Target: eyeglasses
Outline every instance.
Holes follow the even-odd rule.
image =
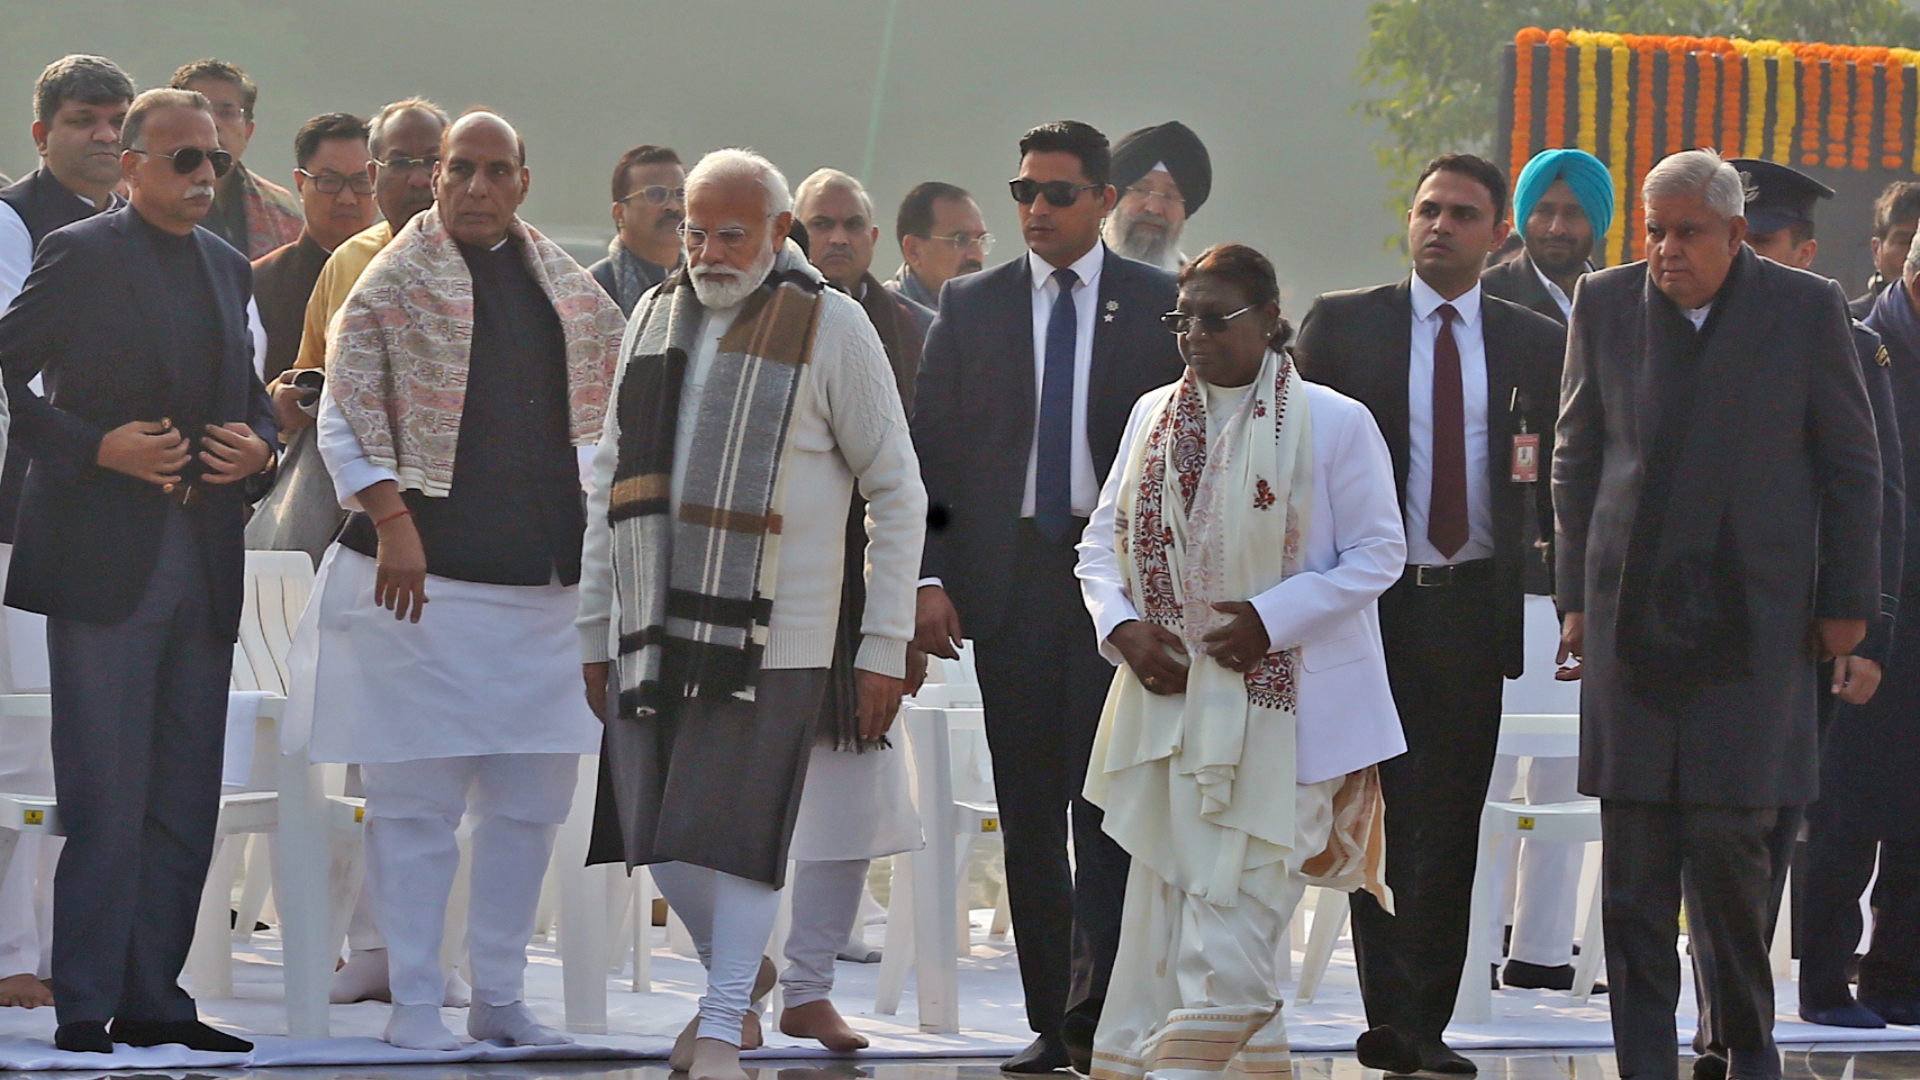
[[[374,163],[381,168],[401,173],[410,173],[421,170],[431,170],[439,164],[440,158],[436,155],[417,158],[396,155],[384,161],[375,159]]]
[[[624,204],[638,197],[651,205],[660,206],[675,204],[685,205],[685,187],[669,188],[663,185],[650,185],[633,192],[618,201]]]
[[[229,172],[234,163],[233,155],[226,151],[217,149],[209,151],[198,147],[186,146],[167,154],[160,154],[130,147],[132,153],[168,158],[177,174],[189,175],[197,171],[203,163],[210,163],[216,178],[223,177]]]
[[[1195,325],[1209,334],[1217,334],[1225,331],[1230,321],[1256,309],[1260,305],[1249,305],[1229,314],[1222,314],[1214,312],[1190,313],[1176,310],[1163,313],[1160,317],[1164,325],[1176,335],[1189,335]]]
[[[1143,203],[1157,199],[1169,206],[1184,208],[1187,201],[1181,196],[1138,186],[1133,186],[1126,189],[1128,194],[1139,196]]]
[[[349,176],[331,172],[316,174],[301,168],[296,168],[297,173],[308,178],[322,194],[336,195],[349,186],[355,194],[368,195],[374,191],[374,186],[370,176],[363,172]]]
[[[996,238],[990,233],[971,234],[964,231],[948,235],[929,235],[924,238],[948,245],[958,252],[963,252],[977,245],[983,257],[990,254]]]
[[[704,248],[710,238],[729,251],[738,251],[746,246],[749,236],[748,231],[740,226],[730,226],[712,231],[690,227],[683,221],[676,230],[689,252]],[[768,215],[766,220],[771,220],[779,215]]]
[[[223,120],[245,119],[250,120],[254,118],[251,110],[243,106],[221,104],[211,106],[211,113],[216,117]]]
[[[1016,178],[1009,181],[1011,193],[1015,201],[1023,205],[1032,204],[1037,198],[1042,197],[1055,208],[1064,208],[1072,206],[1084,191],[1102,189],[1108,185],[1102,184],[1075,184],[1070,180],[1039,181],[1028,178]]]

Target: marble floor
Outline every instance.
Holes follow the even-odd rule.
[[[598,1065],[594,1063],[550,1061],[519,1064],[293,1067],[248,1072],[229,1070],[168,1070],[162,1073],[87,1074],[74,1072],[14,1073],[21,1080],[67,1080],[111,1076],[152,1080],[482,1080],[667,1080],[673,1075],[663,1066]],[[962,1059],[859,1063],[815,1059],[786,1062],[756,1061],[746,1070],[751,1080],[1004,1080],[993,1060]],[[1920,1077],[1920,1042],[1909,1047],[1868,1051],[1797,1049],[1784,1055],[1784,1080],[1915,1080]],[[1532,1051],[1474,1053],[1481,1080],[1619,1080],[1612,1055],[1604,1053]],[[1299,1055],[1294,1062],[1295,1080],[1380,1080],[1381,1072],[1363,1068],[1349,1055]],[[1689,1065],[1683,1059],[1681,1075],[1684,1080]]]

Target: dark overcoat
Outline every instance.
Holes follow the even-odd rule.
[[[1832,280],[1761,259],[1744,248],[1700,361],[1700,384],[1745,379],[1746,425],[1734,435],[1740,450],[1724,462],[1729,484],[1725,522],[1739,555],[1749,628],[1745,674],[1660,700],[1628,689],[1615,647],[1622,571],[1661,405],[1647,343],[1648,306],[1659,301],[1643,261],[1585,276],[1575,296],[1552,473],[1558,532],[1558,598],[1562,611],[1585,613],[1580,791],[1606,799],[1770,808],[1811,802],[1817,792],[1816,667],[1809,648],[1815,618],[1874,620],[1880,610],[1878,536],[1882,491],[1874,421],[1853,346],[1844,297]]]

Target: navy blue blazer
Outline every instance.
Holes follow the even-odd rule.
[[[13,412],[12,444],[30,456],[5,603],[55,617],[105,624],[121,622],[139,606],[155,564],[169,499],[158,487],[97,465],[101,437],[122,424],[173,416],[176,373],[157,251],[129,205],[54,231],[43,238],[23,288],[0,321],[0,371]],[[205,228],[194,233],[219,311],[222,356],[213,399],[203,412],[206,423],[246,422],[272,446],[277,436],[269,400],[255,371],[245,309],[251,292],[251,268],[245,257]],[[246,503],[265,486],[259,482],[202,487],[187,514],[199,531],[213,598],[214,631],[235,638],[242,604]],[[44,376],[45,396],[28,387],[34,375]]]
[[[1014,574],[1015,544],[1037,419],[1031,276],[1026,251],[1016,259],[987,270],[949,280],[942,288],[937,314],[928,334],[917,384],[911,430],[929,500],[929,524],[923,557],[923,576],[941,578],[969,637],[990,637],[1002,623]],[[1176,305],[1178,290],[1172,274],[1107,249],[1099,280],[1087,399],[1086,436],[1097,477],[1102,480],[1113,465],[1131,408],[1142,394],[1180,378],[1184,369],[1175,340],[1158,318]]]

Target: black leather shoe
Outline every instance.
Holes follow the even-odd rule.
[[[1421,1056],[1407,1037],[1391,1026],[1383,1025],[1370,1029],[1358,1037],[1355,1048],[1356,1056],[1363,1067],[1382,1070],[1386,1073],[1403,1075],[1417,1072],[1422,1066]]]
[[[191,1050],[221,1053],[247,1053],[254,1049],[253,1044],[210,1027],[196,1020],[167,1022],[155,1021],[125,1021],[116,1019],[112,1027],[112,1041],[140,1047],[180,1044]]]
[[[1886,1027],[1887,1021],[1873,1010],[1861,1004],[1848,1004],[1829,1008],[1814,1008],[1804,1005],[1799,1008],[1799,1016],[1805,1022],[1817,1025],[1859,1029],[1878,1029]]]
[[[1446,1075],[1477,1075],[1477,1067],[1473,1062],[1443,1044],[1436,1044],[1421,1049],[1419,1072]]]
[[[1098,1021],[1097,1001],[1092,1009],[1069,1010],[1062,1021],[1060,1040],[1068,1056],[1068,1067],[1077,1074],[1087,1076],[1091,1074],[1093,1055],[1093,1043]]]
[[[1692,1080],[1726,1080],[1728,1066],[1725,1058],[1714,1054],[1702,1054],[1694,1059],[1691,1072]]]
[[[1069,1068],[1070,1060],[1066,1047],[1059,1037],[1054,1035],[1039,1035],[1028,1047],[1002,1063],[1000,1067],[1002,1072],[1021,1075],[1055,1073]]]
[[[1571,964],[1552,966],[1538,965],[1510,958],[1500,978],[1507,987],[1561,991],[1571,990],[1575,975],[1575,967]]]
[[[1920,1000],[1890,1000],[1863,998],[1859,1004],[1881,1018],[1888,1024],[1901,1026],[1920,1025]]]
[[[108,1054],[113,1053],[113,1042],[108,1033],[106,1024],[98,1021],[78,1021],[58,1026],[54,1041],[59,1051]]]

